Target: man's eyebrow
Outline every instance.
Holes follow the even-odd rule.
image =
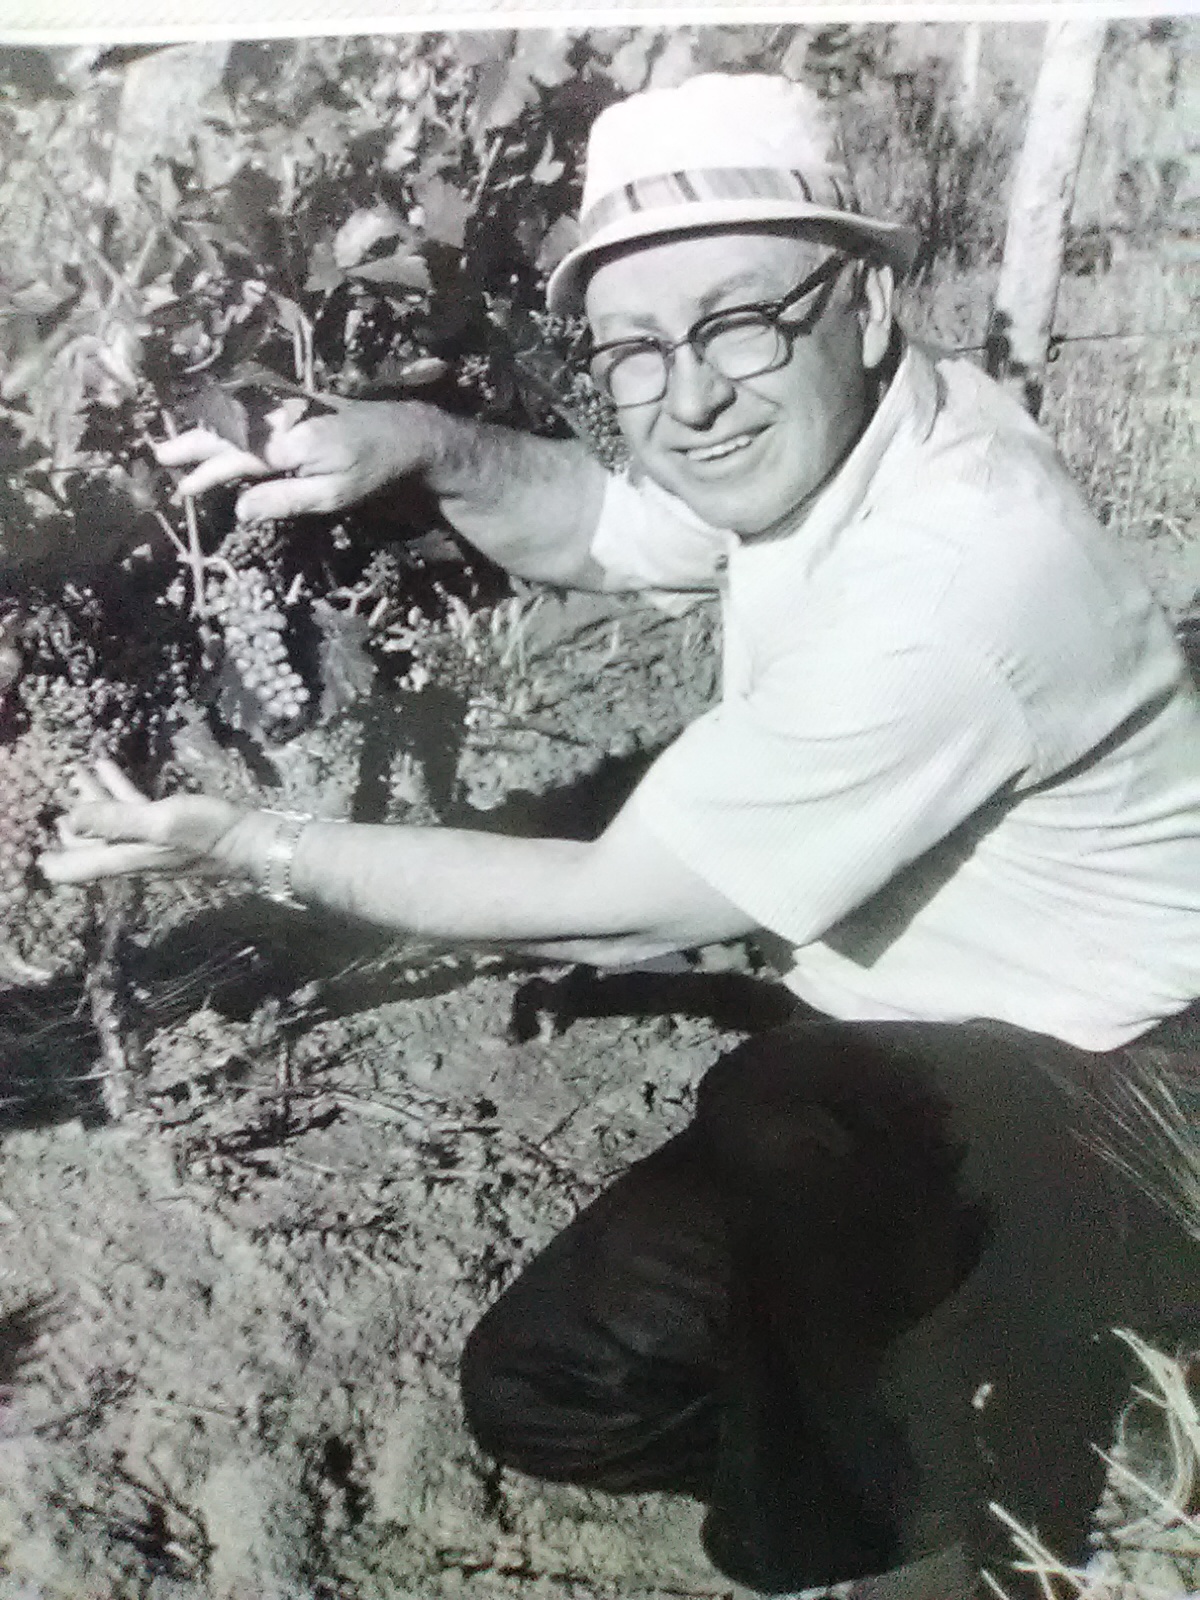
[[[704,293],[696,303],[696,320],[707,316],[731,296],[745,290],[745,298],[736,304],[768,303],[783,296],[765,293],[755,268],[730,274]],[[601,318],[601,327],[610,322],[622,325],[622,332],[613,334],[614,338],[636,338],[643,335],[656,336],[659,330],[654,317],[617,312],[610,318]]]

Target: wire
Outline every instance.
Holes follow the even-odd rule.
[[[1047,359],[1054,362],[1061,347],[1068,344],[1074,344],[1130,340],[1188,342],[1200,338],[1200,329],[1178,329],[1136,333],[1106,332],[1075,335],[1051,335],[1047,349]],[[956,355],[983,353],[989,349],[987,341],[975,344],[955,347],[949,353]]]

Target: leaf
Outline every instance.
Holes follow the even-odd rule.
[[[519,35],[514,53],[509,61],[494,62],[485,67],[477,83],[475,105],[475,125],[484,131],[492,131],[515,122],[526,106],[536,102],[538,88],[554,88],[564,84],[572,74],[569,56],[573,41],[570,35],[563,31],[529,30]]]
[[[650,30],[638,30],[613,56],[608,71],[615,84],[627,93],[639,92],[645,85],[649,70],[651,52],[655,36]]]
[[[435,176],[415,188],[415,194],[424,214],[423,230],[429,238],[460,250],[464,246],[466,226],[471,216],[470,202],[455,188],[442,178]]]
[[[510,52],[515,36],[512,30],[498,32],[488,31],[465,30],[454,34],[454,48],[457,59],[465,67],[480,66]]]
[[[565,163],[554,156],[553,149],[553,137],[547,134],[546,142],[538,161],[530,175],[531,181],[540,185],[548,185],[554,183],[561,176],[565,169]]]
[[[339,609],[319,597],[313,601],[312,613],[321,634],[318,649],[322,685],[319,713],[323,721],[370,695],[377,669],[366,648],[369,631],[367,620],[362,616]]]
[[[564,30],[527,30],[520,35],[514,60],[528,75],[531,80],[546,88],[558,87],[573,74],[569,59],[573,43],[572,36]]]
[[[337,288],[343,281],[343,273],[336,263],[332,240],[320,240],[314,247],[308,261],[308,274],[304,287],[306,292],[315,293],[328,293]]]
[[[418,109],[410,109],[400,119],[387,145],[382,158],[383,170],[390,172],[400,171],[410,166],[417,160],[420,145],[427,122]]]
[[[47,285],[35,282],[9,292],[0,289],[0,310],[13,312],[36,319],[43,318],[55,311],[71,299],[75,291],[51,288]]]
[[[425,387],[441,380],[450,370],[447,361],[435,356],[424,356],[396,364],[388,371],[389,363],[386,358],[377,371],[376,380],[411,388]]]
[[[343,271],[359,264],[386,241],[407,238],[410,234],[406,219],[391,206],[380,205],[369,209],[363,207],[355,211],[339,229],[333,241],[332,252],[334,263]]]
[[[550,273],[577,244],[579,239],[579,224],[573,216],[561,216],[549,229],[543,239],[534,264],[540,272]]]
[[[246,163],[234,175],[228,184],[223,209],[224,220],[238,238],[256,252],[270,245],[269,219],[278,213],[282,191],[280,183],[260,168]]]
[[[243,451],[249,451],[250,426],[246,410],[241,401],[214,382],[205,385],[184,398],[178,405],[180,416],[191,425],[207,429]]]
[[[367,261],[348,269],[347,276],[373,283],[397,286],[417,292],[426,292],[433,286],[427,265],[423,257],[405,249],[389,257]]]
[[[485,67],[478,80],[473,105],[474,120],[481,131],[490,132],[514,122],[535,95],[529,77],[507,61],[491,62]]]

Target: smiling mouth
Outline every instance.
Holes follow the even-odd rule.
[[[742,433],[728,439],[715,443],[685,449],[682,453],[689,464],[703,464],[724,460],[743,452],[755,442],[759,435],[751,433]]]

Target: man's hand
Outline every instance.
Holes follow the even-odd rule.
[[[148,800],[111,761],[98,762],[95,777],[81,773],[76,782],[83,801],[58,823],[62,849],[41,855],[39,866],[50,883],[86,883],[108,878],[148,872],[163,874],[196,873],[208,876],[230,870],[221,850],[245,812],[242,808],[213,797],[184,795],[158,801]]]
[[[208,429],[197,428],[154,446],[161,465],[194,468],[178,483],[178,493],[189,496],[249,479],[270,479],[245,490],[238,499],[237,516],[247,522],[279,519],[306,514],[335,512],[349,507],[401,476],[421,470],[428,464],[431,442],[427,407],[416,403],[355,401],[322,397],[322,404],[334,407],[333,412],[290,424],[283,409],[260,458],[238,448]]]

